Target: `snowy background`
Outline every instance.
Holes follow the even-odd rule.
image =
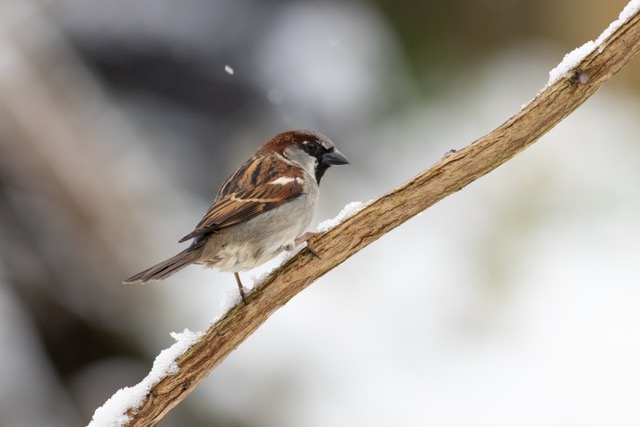
[[[393,2],[388,0],[341,2],[253,0],[184,1],[4,0],[0,3],[0,341],[0,426],[86,426],[96,408],[121,387],[137,384],[148,372],[156,354],[173,343],[170,331],[204,330],[219,313],[224,294],[237,289],[232,275],[192,267],[164,282],[142,287],[123,286],[121,280],[179,251],[177,241],[197,223],[223,180],[266,139],[287,128],[312,128],[329,136],[353,164],[327,172],[315,225],[338,214],[346,203],[373,199],[438,161],[448,150],[463,147],[509,118],[547,83],[549,71],[571,50],[602,33],[627,2],[590,0]],[[160,426],[283,427],[355,426],[640,426],[640,178],[640,64],[637,59],[577,111],[524,153],[371,245],[311,286],[276,313],[162,422]],[[269,264],[244,275],[247,281],[270,268]]]

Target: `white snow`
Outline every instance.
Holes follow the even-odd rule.
[[[549,72],[549,79],[547,87],[551,85],[569,73],[574,68],[588,55],[594,50],[597,45],[594,41],[588,41],[588,42],[566,54],[560,64],[559,64]]]
[[[219,320],[231,309],[237,305],[242,301],[240,293],[238,288],[234,286],[233,290],[230,290],[223,293],[220,303],[221,313],[220,315],[214,318],[213,323],[217,322]],[[245,285],[245,293],[248,294],[250,293],[253,287],[250,288],[249,286]]]
[[[326,220],[320,223],[317,227],[317,232],[326,232],[330,230],[338,225],[345,220],[354,215],[359,211],[364,208],[367,204],[357,201],[349,203],[342,210],[335,218]]]
[[[186,329],[181,333],[170,333],[176,341],[171,347],[162,351],[156,358],[149,374],[137,385],[120,389],[100,407],[96,410],[88,427],[118,427],[123,425],[130,419],[125,413],[131,409],[136,409],[141,406],[150,389],[166,376],[177,374],[179,368],[175,361],[202,336],[204,332],[192,332]]]
[[[583,59],[597,48],[601,49],[602,43],[609,37],[629,19],[640,10],[640,0],[631,0],[623,10],[616,21],[612,22],[604,32],[594,41],[589,41],[565,55],[562,61],[553,69],[549,72],[549,79],[545,88],[553,84],[561,78],[565,76],[583,60]]]
[[[234,70],[231,66],[227,65],[225,65],[225,72],[230,75],[234,75]]]

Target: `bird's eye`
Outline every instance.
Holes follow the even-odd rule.
[[[317,142],[313,141],[305,141],[304,144],[306,148],[306,150],[309,154],[314,155],[318,154],[320,150],[320,146]]]

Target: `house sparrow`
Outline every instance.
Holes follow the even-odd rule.
[[[349,163],[328,138],[316,132],[305,130],[292,130],[277,135],[266,143],[223,184],[209,209],[193,231],[178,241],[182,242],[192,239],[191,246],[173,257],[127,279],[125,284],[144,283],[155,280],[162,280],[190,264],[201,264],[206,267],[233,272],[242,298],[246,303],[244,290],[238,272],[251,269],[270,260],[284,250],[292,250],[304,241],[310,251],[317,256],[312,243],[317,234],[305,232],[314,215],[319,193],[319,183],[329,166]]]

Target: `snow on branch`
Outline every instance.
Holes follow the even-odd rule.
[[[235,305],[205,332],[195,334],[187,331],[177,338],[177,343],[159,356],[149,376],[136,386],[122,390],[95,412],[91,426],[154,426],[175,406],[197,387],[199,383],[274,312],[307,286],[354,254],[412,217],[494,169],[531,145],[578,107],[628,62],[640,49],[640,0],[632,0],[619,17],[598,39],[571,53],[551,72],[548,85],[515,115],[493,131],[462,149],[447,155],[439,162],[414,178],[363,207],[353,205],[348,210],[349,216],[338,224],[325,224],[329,230],[313,243],[321,259],[313,257],[305,249],[287,261],[264,279],[247,297],[247,304]]]
[[[141,405],[153,386],[157,384],[161,379],[179,372],[179,367],[175,361],[202,336],[203,332],[192,332],[185,328],[184,333],[172,333],[171,336],[177,341],[170,347],[162,351],[156,358],[150,373],[139,383],[132,387],[126,387],[117,391],[106,403],[95,411],[92,422],[87,427],[120,426],[125,425],[130,419],[128,413]]]
[[[603,43],[617,30],[638,12],[640,8],[640,0],[631,0],[620,14],[617,20],[612,22],[604,32],[594,41],[589,41],[565,55],[560,64],[550,71],[549,76],[549,80],[546,87],[551,85],[561,78],[565,76],[590,54],[597,48],[602,49]]]

